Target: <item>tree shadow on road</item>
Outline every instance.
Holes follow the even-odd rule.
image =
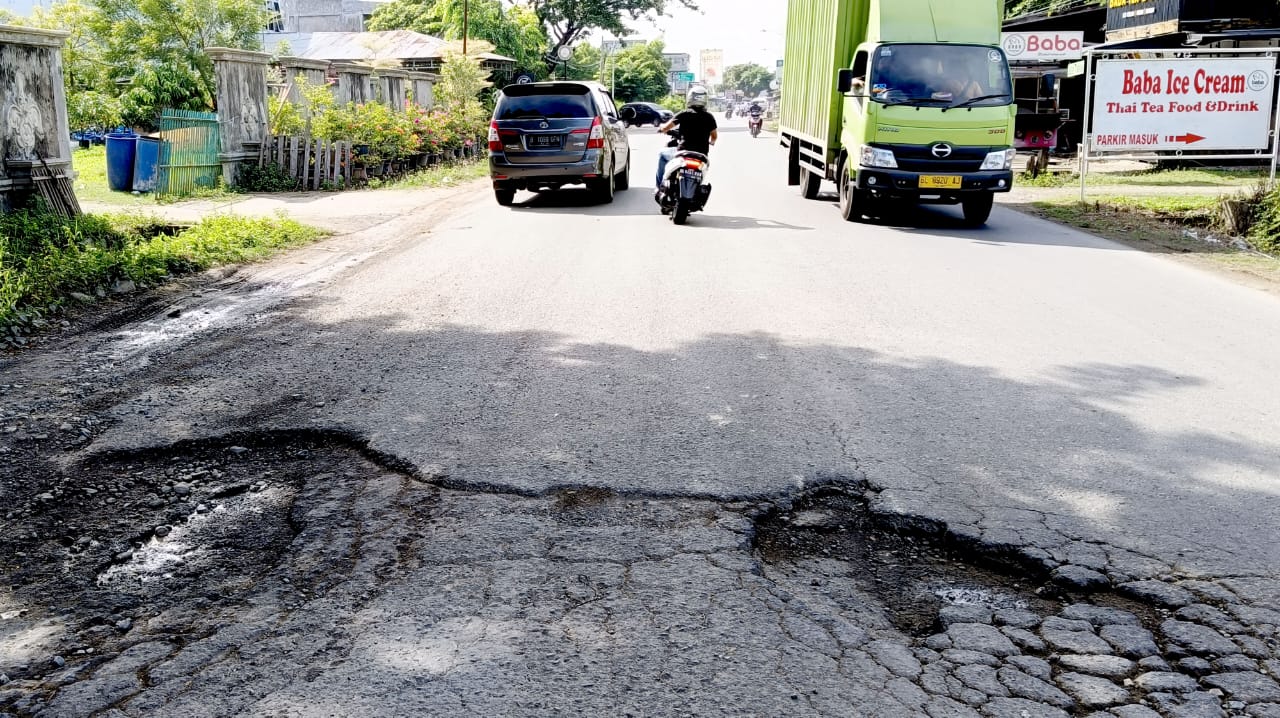
[[[1207,571],[1230,556],[1237,570],[1272,571],[1280,562],[1280,546],[1259,544],[1257,531],[1273,524],[1280,487],[1280,446],[1256,433],[1219,424],[1151,426],[1154,416],[1194,416],[1195,397],[1216,395],[1207,380],[1138,364],[1068,364],[1041,378],[1012,378],[993,368],[925,356],[907,359],[856,346],[793,342],[765,333],[709,334],[664,350],[584,341],[557,333],[488,331],[471,325],[416,329],[414,317],[389,315],[331,324],[292,319],[190,348],[177,371],[155,370],[113,412],[121,421],[108,441],[161,446],[187,437],[329,425],[368,438],[374,449],[421,466],[440,467],[458,486],[538,492],[552,486],[601,486],[621,490],[723,498],[774,496],[820,476],[866,476],[921,512],[990,530],[1058,533],[1095,539],[1147,553],[1176,549],[1186,562]]]

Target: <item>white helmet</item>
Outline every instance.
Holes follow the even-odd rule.
[[[700,86],[692,86],[687,94],[686,101],[687,107],[692,108],[705,108],[707,104],[708,94],[709,94],[705,88]]]

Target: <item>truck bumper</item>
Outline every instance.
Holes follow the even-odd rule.
[[[880,196],[917,200],[922,202],[951,203],[961,201],[964,197],[982,193],[999,193],[1011,191],[1013,182],[1013,171],[986,171],[947,175],[951,177],[960,177],[960,186],[948,188],[920,188],[920,177],[924,173],[896,170],[861,168],[857,176],[857,188]]]

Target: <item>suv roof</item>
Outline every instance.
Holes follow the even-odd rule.
[[[597,81],[572,81],[560,80],[508,85],[502,89],[502,93],[513,96],[520,96],[523,90],[531,90],[526,94],[547,94],[544,90],[562,88],[567,91],[580,95],[583,88],[599,91],[607,91],[606,87]],[[531,92],[535,89],[539,92]]]

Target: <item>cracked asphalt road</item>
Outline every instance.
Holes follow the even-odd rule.
[[[711,207],[680,229],[662,220],[642,187],[595,208],[572,190],[498,209],[483,186],[210,286],[165,294],[163,311],[6,360],[0,487],[14,531],[3,539],[9,592],[0,594],[0,710],[19,715],[718,715],[1139,716],[1280,715],[1277,510],[1280,314],[1273,296],[1005,210],[983,231],[960,230],[955,210],[922,210],[913,228],[843,224],[831,203],[806,202],[780,185],[782,155],[773,142],[730,131],[717,153]],[[634,179],[647,178],[658,138],[636,134]],[[90,441],[59,441],[61,423],[85,427]]]

